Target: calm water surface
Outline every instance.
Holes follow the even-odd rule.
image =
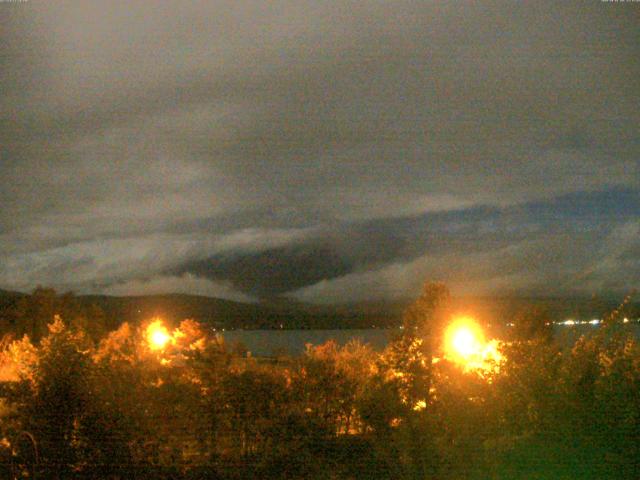
[[[244,345],[255,356],[271,356],[275,354],[286,354],[295,355],[304,352],[306,344],[318,345],[334,339],[340,346],[356,339],[368,344],[380,352],[397,335],[401,333],[401,329],[356,329],[334,330],[243,330],[225,331],[223,335],[226,343],[231,346],[238,342]],[[556,325],[554,328],[557,340],[564,345],[571,346],[581,335],[597,330],[598,326],[587,325],[565,326]],[[624,326],[633,330],[636,337],[640,339],[640,325],[636,324]]]
[[[227,331],[223,333],[224,339],[227,344],[232,345],[237,342],[242,343],[253,355],[262,356],[270,356],[276,353],[284,353],[293,355],[302,353],[305,349],[306,344],[320,345],[332,339],[341,346],[352,340],[357,340],[370,345],[377,350],[383,350],[386,346],[402,330],[398,329],[346,329],[344,330],[241,330]]]

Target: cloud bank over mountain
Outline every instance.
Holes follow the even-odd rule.
[[[2,5],[0,101],[0,288],[28,290],[42,284],[83,292],[193,291],[240,300],[283,294],[315,303],[413,295],[426,278],[445,280],[458,292],[624,292],[640,286],[640,123],[637,12],[634,5],[565,4],[366,2],[221,2],[213,4],[27,3]]]

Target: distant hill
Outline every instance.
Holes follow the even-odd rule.
[[[281,297],[260,303],[244,303],[197,295],[179,294],[164,294],[160,295],[134,296],[81,295],[73,297],[86,312],[97,306],[103,312],[108,328],[115,328],[123,322],[139,322],[157,316],[174,323],[189,317],[218,329],[273,329],[277,328],[294,329],[313,329],[393,327],[401,323],[402,313],[412,300],[390,302],[376,301],[333,306],[320,306],[301,303]],[[505,323],[519,311],[536,305],[546,309],[554,320],[573,318],[585,319],[599,318],[619,305],[621,300],[592,298],[496,297],[454,298],[455,310],[472,315],[485,323]],[[26,294],[0,290],[0,314],[7,312]],[[640,303],[635,302],[626,309],[633,318],[640,316]]]
[[[0,289],[0,299],[3,298],[15,298],[27,295],[27,294],[19,292]]]
[[[379,312],[375,315],[365,311],[348,307],[321,307],[280,299],[276,301],[257,303],[244,303],[203,296],[180,294],[116,297],[108,296],[79,296],[80,303],[98,305],[110,320],[117,318],[128,321],[137,321],[159,316],[169,321],[176,322],[186,318],[192,318],[215,328],[238,329],[261,329],[284,328],[291,329],[310,328],[369,328],[373,325],[380,326],[390,326],[398,324],[400,317],[394,312]]]
[[[292,329],[369,328],[373,325],[385,327],[398,324],[400,317],[394,312],[372,312],[347,306],[333,307],[323,307],[299,303],[281,298],[269,302],[255,303],[245,303],[197,295],[179,294],[162,294],[158,295],[132,296],[86,295],[73,296],[73,300],[86,313],[97,307],[104,313],[105,323],[111,330],[126,321],[135,323],[158,316],[174,324],[188,317],[220,329],[268,329],[283,328]],[[0,318],[12,317],[11,310],[21,298],[26,300],[27,294],[0,290]],[[6,324],[13,324],[8,319]]]

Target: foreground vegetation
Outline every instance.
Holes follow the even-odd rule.
[[[123,324],[114,331],[98,334],[90,330],[91,319],[64,311],[46,326],[34,325],[31,335],[5,339],[2,350],[1,431],[4,474],[66,479],[272,478],[297,479],[519,479],[634,478],[640,468],[640,347],[619,321],[623,310],[614,311],[598,330],[567,348],[554,343],[546,317],[532,310],[515,319],[510,338],[499,343],[500,355],[470,368],[442,351],[444,333],[453,316],[446,287],[427,283],[422,294],[405,313],[403,334],[380,354],[361,344],[309,346],[300,358],[256,359],[238,353],[196,322],[187,319],[172,329],[156,321],[140,325]]]

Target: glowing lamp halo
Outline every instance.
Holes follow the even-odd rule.
[[[481,327],[470,317],[461,316],[455,318],[445,331],[443,348],[444,352],[444,358],[461,366],[465,372],[473,371],[482,376],[487,375],[498,370],[503,359],[500,349],[500,343],[497,339],[487,340]]]
[[[462,316],[457,318],[446,328],[444,339],[445,353],[445,357],[459,363],[467,363],[476,357],[481,356],[485,347],[485,339],[484,334],[481,328],[471,317]]]
[[[156,319],[147,326],[146,331],[146,337],[150,350],[160,350],[164,349],[171,340],[171,336],[169,332],[160,319]]]

